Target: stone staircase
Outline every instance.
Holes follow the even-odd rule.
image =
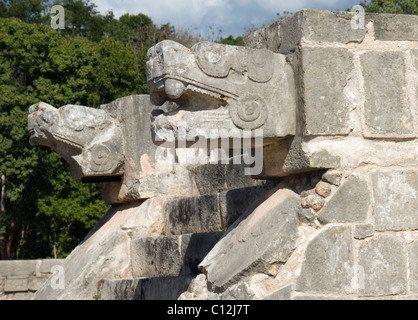
[[[107,300],[176,300],[182,293],[186,291],[191,281],[200,273],[198,266],[231,225],[242,215],[258,206],[268,195],[274,184],[268,183],[263,185],[237,189],[220,192],[215,194],[202,196],[167,200],[164,205],[166,223],[163,234],[157,237],[144,237],[131,240],[132,279],[103,279],[99,280],[96,299]]]

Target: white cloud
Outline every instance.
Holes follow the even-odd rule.
[[[185,28],[196,27],[204,32],[207,31],[209,26],[215,26],[224,30],[223,35],[226,36],[232,34],[236,36],[244,34],[244,29],[250,27],[252,24],[256,26],[273,21],[276,17],[276,13],[281,13],[285,11],[295,12],[304,8],[332,10],[338,9],[343,10],[347,9],[360,2],[360,0],[295,0],[291,1],[279,0],[139,0],[91,0],[96,4],[99,11],[104,14],[107,10],[113,10],[116,18],[125,13],[135,14],[142,13],[147,15],[158,25],[166,23],[170,23],[176,27]]]

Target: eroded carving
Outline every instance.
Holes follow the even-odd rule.
[[[148,83],[151,91],[151,101],[157,105],[162,105],[168,100],[176,104],[176,108],[155,117],[154,128],[158,138],[165,139],[170,135],[177,139],[180,124],[186,126],[185,131],[189,132],[194,128],[201,128],[199,135],[209,138],[211,129],[224,129],[228,130],[239,129],[250,130],[262,128],[264,138],[282,138],[295,135],[296,118],[295,88],[292,69],[288,64],[284,55],[274,53],[265,49],[253,49],[207,42],[200,42],[190,49],[172,41],[162,41],[148,51],[147,74]]]
[[[30,141],[31,145],[39,144],[51,147],[63,157],[70,165],[73,177],[74,179],[90,177],[117,176],[123,174],[123,135],[118,120],[112,117],[109,113],[104,110],[75,105],[66,105],[58,109],[46,103],[40,102],[30,107],[28,121],[28,128],[30,135]]]

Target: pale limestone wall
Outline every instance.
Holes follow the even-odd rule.
[[[35,293],[54,271],[55,270],[50,270],[55,266],[59,266],[63,263],[64,259],[40,259],[38,260],[6,260],[0,261],[0,300],[24,300],[29,299],[34,296]]]
[[[151,188],[150,199],[113,207],[84,240],[64,262],[66,284],[62,290],[53,290],[46,283],[36,294],[37,299],[156,299],[160,298],[207,299],[418,299],[418,147],[417,143],[418,51],[418,17],[394,15],[365,15],[364,28],[352,28],[353,13],[304,10],[246,37],[247,46],[266,49],[285,55],[294,72],[297,98],[297,134],[264,146],[264,170],[261,176],[272,180],[251,182],[242,173],[242,167],[205,165],[187,169],[187,177],[192,177],[194,192],[188,195],[182,186],[186,180],[172,171],[169,179],[150,176],[139,188]],[[159,193],[159,188],[175,191],[168,193]]]
[[[263,176],[268,177],[281,176],[314,168],[342,168],[353,169],[365,163],[381,166],[398,165],[415,166],[418,155],[416,140],[418,130],[417,103],[417,83],[418,16],[408,16],[365,14],[363,28],[352,29],[353,13],[312,10],[303,10],[287,18],[246,36],[246,45],[257,48],[266,48],[286,55],[289,62],[293,65],[295,73],[297,92],[299,99],[297,136],[290,143],[290,148],[277,147],[277,152],[273,153],[269,150],[265,153],[266,161]],[[291,154],[283,159],[282,152]]]
[[[182,295],[184,299],[417,299],[418,196],[417,81],[418,16],[365,15],[364,28],[351,28],[353,13],[304,10],[246,37],[246,44],[254,48],[266,48],[285,55],[294,68],[299,100],[298,135],[290,140],[290,146],[283,144],[265,149],[264,177],[278,177],[314,169],[332,169],[313,178],[303,173],[280,180],[276,193],[244,219],[218,243],[200,264],[201,275],[192,282],[191,289]],[[266,214],[266,220],[274,209],[277,213],[276,219],[266,225],[255,218]],[[281,200],[287,192],[287,199],[300,198],[300,206],[294,209]],[[276,256],[284,248],[289,248],[286,258]],[[263,233],[270,234],[269,241],[262,241]],[[288,238],[282,239],[282,230],[287,230]],[[234,258],[238,254],[243,260]],[[285,210],[287,215],[278,214]]]

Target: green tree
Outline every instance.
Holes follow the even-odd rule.
[[[405,14],[418,15],[418,0],[372,0],[370,1],[361,1],[360,5],[364,7],[366,12],[375,13],[384,13],[401,14]]]
[[[39,23],[42,21],[43,13],[47,7],[48,0],[0,0],[0,18],[14,17],[28,23]]]
[[[78,36],[63,36],[46,26],[30,24],[11,18],[0,20],[0,175],[5,175],[5,209],[0,216],[0,232],[3,236],[0,246],[3,258],[34,258],[54,256],[54,250],[59,257],[64,257],[82,238],[108,207],[101,199],[99,185],[82,183],[72,179],[68,165],[51,148],[30,146],[28,142],[27,119],[29,106],[39,101],[44,101],[58,107],[69,103],[96,107],[120,97],[136,93],[142,93],[143,84],[138,69],[138,61],[131,48],[113,39],[104,39],[97,43]]]
[[[242,36],[238,36],[234,38],[232,35],[231,35],[226,38],[221,38],[219,42],[218,40],[219,43],[231,45],[242,46],[243,44],[243,38]]]
[[[65,28],[59,31],[62,35],[81,36],[97,42],[101,40],[108,30],[108,26],[111,22],[113,18],[113,13],[109,13],[105,16],[102,16],[97,10],[97,6],[88,0],[56,0],[48,5],[45,16],[50,19],[50,10],[53,5],[61,5],[65,10]]]

